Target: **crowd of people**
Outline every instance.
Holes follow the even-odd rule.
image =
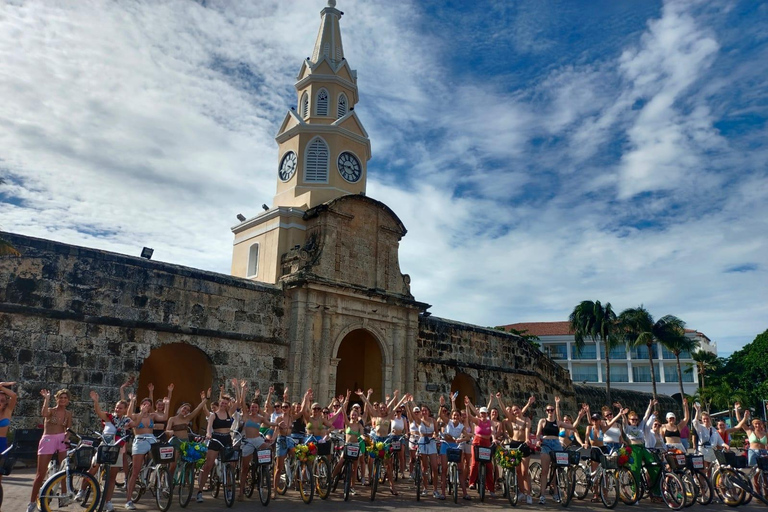
[[[298,401],[291,402],[287,387],[279,397],[271,386],[263,396],[259,389],[249,391],[247,382],[232,378],[232,395],[221,385],[218,398],[211,401],[211,390],[201,390],[199,404],[180,403],[171,417],[173,383],[167,389],[167,395],[155,401],[150,383],[146,397],[138,401],[136,393],[125,391],[135,382],[130,378],[120,389],[120,398],[107,413],[95,391],[89,394],[106,439],[126,439],[106,493],[106,510],[113,510],[114,476],[121,470],[128,474],[129,459],[139,468],[157,439],[167,439],[177,447],[189,439],[193,420],[202,414],[206,420],[205,439],[207,443],[206,458],[198,477],[196,499],[202,503],[204,488],[219,451],[233,445],[232,431],[239,430],[243,437],[239,500],[243,495],[248,464],[260,446],[275,445],[274,487],[289,455],[298,444],[325,442],[331,432],[342,432],[347,443],[359,443],[365,453],[364,437],[376,442],[400,438],[405,448],[387,458],[384,466],[391,495],[397,495],[393,461],[397,458],[401,479],[414,473],[414,464],[421,463],[424,476],[431,472],[431,490],[426,477],[417,493],[445,500],[447,471],[438,472],[438,466],[447,467],[448,450],[460,450],[459,479],[463,500],[473,500],[468,491],[483,485],[490,497],[494,497],[499,470],[492,461],[486,463],[485,481],[478,481],[480,463],[473,448],[503,445],[519,451],[523,457],[517,467],[520,497],[529,505],[534,499],[528,467],[531,455],[540,451],[544,456],[571,446],[586,449],[596,467],[601,455],[628,445],[633,449],[632,471],[639,475],[641,466],[652,461],[650,449],[663,448],[686,452],[692,447],[703,455],[706,465],[715,461],[714,449],[730,447],[733,433],[742,430],[747,434],[749,463],[754,466],[757,456],[768,455],[765,423],[735,405],[738,424],[730,429],[722,420],[713,425],[711,416],[696,403],[690,419],[688,401],[684,400],[682,422],[673,411],[661,416],[653,399],[642,415],[617,403],[593,411],[583,403],[575,416],[561,412],[559,396],[544,407],[544,416],[533,422],[530,416],[537,399],[532,395],[522,406],[509,402],[499,393],[491,394],[486,404],[476,405],[467,397],[457,405],[458,392],[440,398],[434,413],[429,404],[416,402],[412,394],[395,391],[378,402],[372,400],[374,390],[347,392],[322,406],[309,388]],[[64,388],[54,393],[41,389],[43,434],[38,447],[37,470],[31,491],[28,512],[37,510],[36,500],[49,462],[56,452],[61,457],[67,450],[68,428],[72,426],[69,391]],[[14,382],[0,382],[0,452],[7,446],[6,438],[18,399]],[[133,472],[126,481],[126,510],[136,509],[130,498],[139,472]],[[363,486],[368,483],[365,458],[354,460],[354,472],[360,464]],[[547,475],[551,457],[541,456],[542,474]],[[334,476],[342,470],[343,457],[333,469]],[[545,491],[537,497],[540,504],[546,503]],[[583,437],[578,426],[583,421],[587,422]]]

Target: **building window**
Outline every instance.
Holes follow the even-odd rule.
[[[347,114],[347,96],[343,93],[339,95],[337,107],[337,118],[341,118]]]
[[[571,344],[572,352],[572,359],[591,359],[593,360],[597,358],[597,351],[595,343],[586,343],[583,347],[580,354],[577,349],[575,344]]]
[[[615,359],[622,359],[626,360],[627,356],[627,351],[626,346],[623,345],[612,348],[610,352],[610,359],[614,360]]]
[[[572,367],[572,380],[575,382],[598,382],[598,373],[596,364],[589,365],[577,364],[573,364]]]
[[[668,360],[676,360],[674,353],[665,347],[662,347],[662,351],[663,359]],[[691,355],[689,351],[681,351],[680,355],[680,359],[691,359]]]
[[[329,155],[329,150],[327,145],[322,138],[317,137],[310,142],[307,148],[304,170],[304,181],[312,183],[326,183],[328,179]]]
[[[309,102],[308,95],[305,91],[301,98],[301,103],[300,110],[302,118],[306,119],[308,117],[309,109]]]
[[[676,364],[665,364],[664,370],[665,378],[665,382],[678,382],[678,377],[677,368]],[[683,382],[693,382],[693,371],[686,373],[686,370],[692,366],[689,365],[681,365],[682,374]]]
[[[611,382],[629,382],[629,378],[628,369],[626,363],[624,364],[610,365],[611,373]],[[606,366],[603,362],[603,380],[606,381]]]
[[[542,347],[542,350],[551,358],[557,360],[568,360],[567,344],[547,344]]]
[[[632,359],[643,359],[647,360],[649,358],[648,353],[648,349],[647,345],[642,345],[633,349],[632,354]],[[652,344],[652,356],[654,359],[658,358],[658,348],[656,344]]]
[[[247,272],[246,277],[251,278],[256,277],[258,272],[259,245],[258,243],[255,243],[250,246],[249,250],[247,268]]]
[[[634,365],[632,369],[633,371],[633,378],[634,382],[651,382],[651,374],[649,365]],[[659,366],[656,363],[654,366],[656,378],[656,382],[660,382]]]
[[[328,116],[328,93],[326,89],[320,89],[317,95],[315,110],[315,114],[318,116]]]

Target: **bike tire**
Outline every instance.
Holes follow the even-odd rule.
[[[97,479],[85,471],[70,471],[69,490],[73,492],[72,498],[59,495],[63,484],[66,488],[67,478],[67,471],[60,471],[52,476],[44,482],[41,488],[38,504],[42,512],[50,512],[58,510],[64,506],[64,500],[70,500],[74,503],[74,495],[79,489],[73,489],[71,486],[72,479],[76,477],[81,479],[88,491],[88,498],[79,504],[78,511],[82,508],[82,512],[95,512],[99,507],[102,494]]]
[[[676,474],[670,472],[666,472],[662,475],[660,483],[662,498],[669,508],[673,510],[681,510],[685,504],[685,491],[683,483]]]
[[[421,487],[422,473],[421,462],[417,456],[414,466],[414,480],[416,491],[416,501],[420,501],[421,495]]]
[[[170,507],[173,500],[172,483],[167,466],[161,464],[155,471],[156,484],[155,489],[155,495],[156,503],[161,512],[166,512]]]
[[[763,502],[768,506],[768,473],[761,471],[757,478],[757,487],[755,490]]]
[[[697,488],[695,483],[693,477],[692,473],[686,469],[685,471],[678,475],[682,481],[685,493],[685,502],[684,507],[688,508],[694,504],[697,500]]]
[[[629,505],[634,505],[639,499],[638,483],[634,474],[629,468],[621,467],[616,470],[616,477],[619,493],[619,497],[624,504]]]
[[[250,463],[245,476],[244,495],[250,498],[252,497],[254,492],[257,485],[257,468],[255,464]]]
[[[230,463],[226,463],[224,469],[224,477],[222,483],[224,503],[228,508],[232,507],[236,499],[237,485],[234,469]]]
[[[178,491],[179,505],[183,508],[187,506],[191,499],[195,483],[195,467],[191,464],[187,463],[183,465],[183,471],[181,475],[181,480]]]
[[[344,502],[349,500],[351,485],[351,481],[353,477],[352,472],[353,472],[352,463],[348,461],[345,462],[344,477],[344,488],[343,492]]]
[[[480,500],[482,502],[484,502],[486,489],[485,483],[486,479],[486,464],[481,462],[479,466],[478,475],[477,486],[479,494]]]
[[[574,497],[579,500],[585,499],[589,490],[590,484],[590,480],[585,469],[582,465],[578,465],[573,469],[574,481]]]
[[[712,484],[706,476],[706,474],[700,471],[696,471],[694,474],[694,482],[697,487],[697,502],[701,505],[709,505],[713,499],[713,493]]]
[[[448,467],[449,467],[449,480],[451,487],[451,491],[455,505],[458,503],[458,489],[460,486],[459,482],[458,469],[457,464],[451,462]]]
[[[505,486],[507,494],[508,499],[511,506],[516,506],[518,502],[517,474],[517,469],[515,468],[505,470]]]
[[[271,497],[271,474],[272,476],[271,466],[267,465],[260,465],[258,469],[258,492],[260,501],[264,507],[269,504]]]
[[[313,471],[305,462],[302,462],[298,465],[296,478],[298,485],[300,494],[302,499],[305,504],[311,503],[313,499],[315,490],[315,483]]]
[[[214,465],[209,476],[209,487],[211,494],[213,498],[218,498],[221,489],[221,485],[220,470],[218,465]]]
[[[331,472],[329,464],[325,457],[317,457],[314,462],[312,471],[314,475],[317,494],[322,500],[327,499],[330,494],[331,483]]]
[[[556,470],[556,483],[560,499],[560,503],[562,507],[567,507],[571,502],[573,495],[573,473],[568,468],[562,467],[558,467]]]
[[[287,473],[285,467],[276,475],[276,487],[277,493],[281,495],[285,495],[287,491],[288,485],[288,478]]]
[[[381,474],[381,462],[378,456],[374,462],[373,473],[371,476],[371,489],[370,500],[374,502]]]
[[[541,495],[541,467],[540,462],[534,461],[530,463],[529,469],[529,473],[531,481],[531,496]]]
[[[606,508],[610,509],[614,508],[619,500],[618,486],[615,475],[611,472],[605,471],[601,477],[600,484],[600,498]]]
[[[394,457],[392,466],[393,468],[393,473],[394,473],[392,477],[395,483],[396,482],[397,482],[399,478],[400,466],[399,452],[395,452],[394,451],[393,456]]]

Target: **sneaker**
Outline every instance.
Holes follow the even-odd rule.
[[[350,488],[349,493],[351,495],[356,495],[356,492],[354,488]]]
[[[71,504],[72,502],[71,498],[65,497],[59,497],[58,500],[58,504],[59,508],[64,508]]]
[[[496,498],[496,496],[495,492],[489,492],[489,497],[492,498]]]
[[[522,502],[525,498],[525,494],[521,492],[519,493],[518,494],[518,502]]]
[[[36,503],[34,502],[30,502],[27,508],[27,512],[39,512],[39,508],[38,508]]]
[[[109,501],[105,503],[105,505],[104,510],[107,512],[114,512],[114,507],[111,501]]]
[[[544,503],[545,505],[545,496],[543,495],[541,495],[539,499],[539,504],[543,505]]]
[[[85,490],[81,489],[82,490],[78,491],[75,497],[75,501],[77,501],[79,502],[83,500],[85,496]]]
[[[196,501],[197,503],[201,503],[204,501],[203,498],[203,494],[202,492],[198,492],[196,497]]]
[[[471,495],[470,497],[467,493],[467,495],[464,495],[463,498],[465,500],[470,501],[472,500]]]
[[[429,495],[429,491],[427,489],[423,489],[421,492],[421,496],[427,496]]]
[[[438,493],[438,499],[441,500],[445,500],[446,498],[444,494],[440,493]]]
[[[433,491],[433,498],[439,499],[439,493],[437,491]]]
[[[525,499],[527,505],[531,505],[533,504],[533,500],[531,495],[527,495],[526,494]]]
[[[136,508],[132,501],[131,502],[130,500],[126,502],[125,509],[130,510],[136,510]]]

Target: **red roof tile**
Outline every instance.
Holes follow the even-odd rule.
[[[571,335],[573,334],[570,328],[570,321],[560,321],[558,322],[538,322],[518,323],[501,326],[506,330],[512,328],[525,333],[538,336]]]

